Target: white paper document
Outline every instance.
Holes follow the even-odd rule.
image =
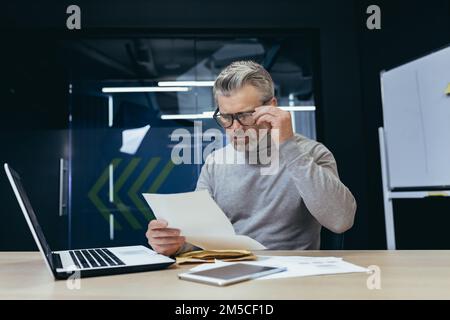
[[[155,194],[143,193],[144,197],[158,219],[165,219],[168,223],[169,227],[180,229],[182,235],[186,237],[187,242],[206,250],[223,249],[256,250],[261,250],[266,248],[257,241],[249,237],[241,235],[236,235],[235,231],[230,221],[216,203],[211,197],[207,190],[173,194]]]
[[[257,280],[262,280],[284,278],[323,275],[350,273],[366,273],[371,271],[369,269],[355,265],[345,261],[341,258],[337,257],[317,257],[295,256],[258,256],[258,261],[238,262],[256,265],[280,267],[287,267],[286,271],[257,278]],[[227,262],[217,260],[214,264],[210,263],[198,265],[190,270],[192,271],[199,271],[221,266],[235,263],[237,262]]]

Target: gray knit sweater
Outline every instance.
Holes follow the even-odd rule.
[[[272,250],[308,249],[315,250],[320,248],[320,237],[321,225],[338,234],[347,230],[353,225],[356,208],[355,199],[347,187],[340,181],[335,160],[332,154],[324,145],[297,134],[279,146],[279,169],[275,175],[261,175],[261,164],[251,164],[245,161],[239,165],[222,159],[232,157],[239,157],[242,153],[235,150],[231,144],[210,154],[206,160],[197,183],[197,190],[206,189],[231,221],[237,234],[248,235]],[[187,244],[179,252],[190,250],[193,247]]]

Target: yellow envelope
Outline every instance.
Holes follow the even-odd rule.
[[[176,257],[177,264],[190,263],[202,263],[209,262],[213,263],[217,259],[224,261],[237,261],[256,260],[256,256],[250,251],[246,250],[200,250],[183,253]]]

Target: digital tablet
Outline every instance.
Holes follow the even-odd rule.
[[[275,273],[281,272],[287,269],[283,267],[276,267],[264,266],[241,263],[237,263],[210,269],[179,274],[179,279],[187,280],[220,286],[223,286],[247,280],[253,279]]]

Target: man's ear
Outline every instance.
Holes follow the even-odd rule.
[[[278,105],[276,97],[273,97],[270,102],[270,105],[275,106],[277,106]]]

